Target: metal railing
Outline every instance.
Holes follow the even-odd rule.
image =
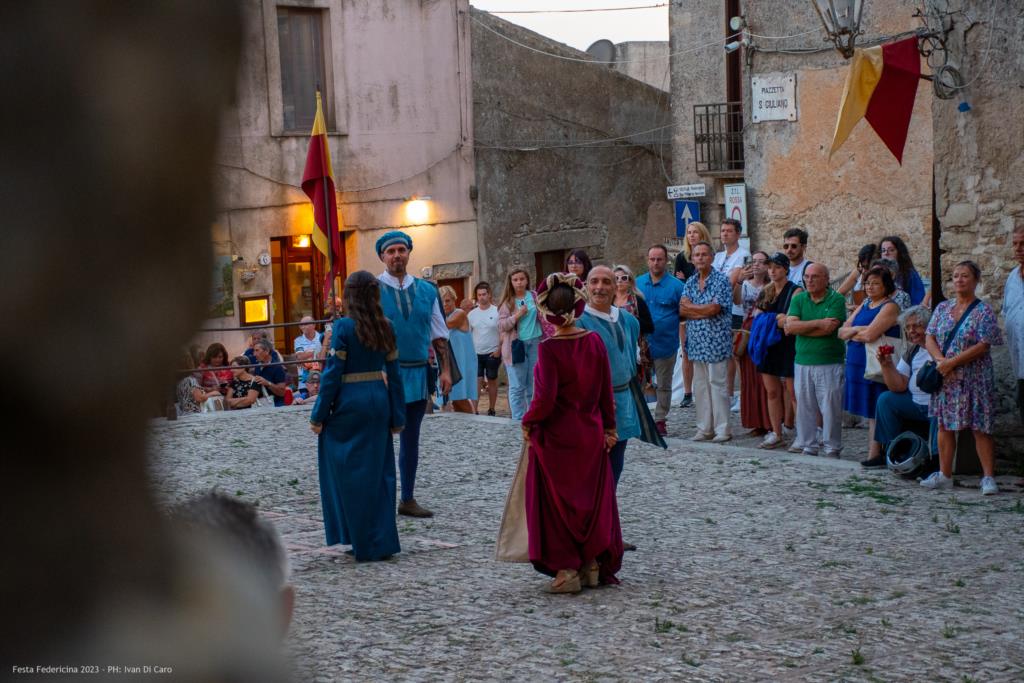
[[[718,174],[726,175],[741,174],[744,168],[743,143],[743,114],[741,102],[729,102],[712,104],[694,105],[695,170],[699,174],[709,175]]]

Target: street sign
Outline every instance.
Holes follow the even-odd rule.
[[[795,91],[795,75],[774,74],[751,79],[752,101],[751,112],[752,123],[758,123],[768,121],[796,121],[798,117],[797,105]]]
[[[685,237],[687,227],[691,222],[700,221],[700,201],[679,200],[675,200],[675,211],[676,237]]]
[[[745,184],[740,183],[738,184],[728,184],[724,185],[724,200],[726,217],[736,219],[741,223],[742,229],[741,235],[748,235],[747,214]]]
[[[667,193],[667,199],[671,200],[684,199],[698,197],[704,197],[706,194],[706,185],[702,183],[693,184],[673,186],[666,187]]]

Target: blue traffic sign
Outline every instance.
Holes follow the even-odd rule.
[[[701,217],[700,208],[700,202],[695,200],[675,200],[675,209],[676,237],[685,237],[686,230],[690,222],[700,221]]]

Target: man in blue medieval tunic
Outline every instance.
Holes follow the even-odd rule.
[[[589,302],[582,317],[576,322],[577,326],[597,333],[602,339],[607,350],[610,365],[618,441],[609,453],[613,477],[617,487],[624,465],[624,455],[628,439],[641,436],[641,424],[630,383],[637,371],[639,323],[635,317],[612,304],[616,289],[613,272],[608,266],[599,265],[593,267],[588,274],[587,287]],[[624,542],[624,550],[634,550],[636,546]]]
[[[415,517],[432,517],[433,513],[419,505],[413,496],[418,463],[420,428],[431,389],[427,381],[428,353],[432,344],[440,369],[439,382],[442,395],[451,390],[451,375],[447,344],[448,330],[440,306],[437,288],[433,284],[406,273],[409,257],[413,247],[411,237],[400,231],[388,231],[376,241],[376,250],[386,269],[378,278],[381,283],[381,304],[385,315],[393,324],[396,333],[399,356],[399,370],[404,386],[406,417],[405,427],[400,436],[399,466],[401,495],[398,510],[398,514]]]

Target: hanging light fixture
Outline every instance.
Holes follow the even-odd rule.
[[[863,0],[811,0],[815,10],[818,14],[830,39],[841,54],[848,59],[853,56],[856,38],[863,33],[860,28],[861,17],[864,4]]]

